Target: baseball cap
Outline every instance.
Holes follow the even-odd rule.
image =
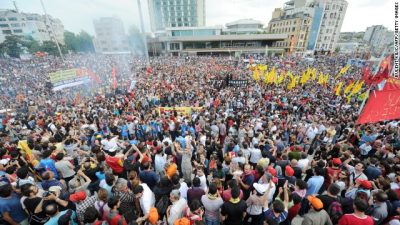
[[[84,191],[79,191],[81,192],[77,192],[71,195],[70,196],[70,201],[74,202],[81,201],[86,199],[86,192]]]
[[[365,189],[371,189],[372,187],[372,185],[370,181],[363,179],[356,179],[356,184],[357,182],[360,186],[361,187]]]
[[[253,186],[256,191],[261,194],[264,194],[265,193],[267,189],[266,185],[261,184],[257,183],[253,183]]]
[[[314,209],[319,210],[323,208],[323,204],[321,200],[318,198],[311,195],[310,194],[307,198],[308,201],[310,202]]]
[[[292,167],[288,166],[285,167],[285,172],[286,176],[290,176],[289,177],[294,175],[294,171]]]
[[[159,215],[157,209],[155,207],[151,207],[149,211],[148,217],[148,221],[152,224],[157,224],[157,223],[159,219]]]
[[[275,170],[272,166],[268,166],[268,169],[267,169],[269,173],[273,176],[277,176],[277,173],[276,168]]]
[[[341,165],[342,163],[341,159],[339,158],[333,158],[332,163],[335,165]]]
[[[182,218],[181,218],[175,221],[174,224],[175,225],[190,225],[190,220],[188,218],[184,217]]]

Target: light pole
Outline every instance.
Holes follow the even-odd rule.
[[[40,0],[42,8],[44,12],[46,20],[47,23],[48,21],[51,31],[52,35],[55,41],[57,48],[59,52],[60,58],[61,56],[62,61],[64,61],[64,58],[59,45],[57,38],[56,38],[54,30],[51,22],[49,18],[43,2],[43,0]],[[47,25],[45,22],[46,29],[49,34],[49,32],[47,26]]]
[[[143,15],[142,11],[141,4],[140,0],[137,0],[139,14],[141,30],[142,34],[142,38],[144,43],[144,48],[146,60],[146,65],[149,66],[150,66],[148,51],[147,44],[147,40],[146,40],[144,24],[143,19]]]

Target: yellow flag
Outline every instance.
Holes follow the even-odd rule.
[[[258,82],[260,80],[259,71],[260,70],[256,69],[253,71],[253,79]]]
[[[316,80],[317,74],[316,68],[313,68],[312,71],[312,79],[314,82],[315,78]]]
[[[338,82],[340,83],[336,86],[335,90],[335,94],[336,96],[340,96],[341,89],[343,84],[343,82]]]
[[[363,93],[359,95],[358,100],[361,101],[363,101],[366,97],[367,99],[368,93],[369,95],[368,91],[369,90],[366,91]]]
[[[323,84],[324,76],[321,72],[320,75],[318,77],[318,84]]]
[[[267,83],[269,75],[269,74],[268,70],[266,70],[263,77],[264,83]]]
[[[346,94],[352,89],[356,82],[353,82],[349,84],[344,90],[344,94]]]
[[[336,79],[340,77],[342,75],[347,72],[347,71],[350,67],[350,65],[347,65],[341,69],[335,78]]]
[[[356,94],[361,90],[364,83],[364,81],[360,81],[362,82],[356,82],[358,83],[354,85],[352,91],[351,89],[351,93],[352,95]]]

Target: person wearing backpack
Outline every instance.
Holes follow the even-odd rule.
[[[343,213],[341,202],[341,198],[337,196],[340,192],[340,187],[336,184],[331,184],[328,188],[326,194],[320,195],[316,197],[318,198],[322,201],[324,210],[327,212],[330,217],[333,224],[337,224],[340,218],[342,217]]]
[[[118,209],[120,206],[120,200],[118,197],[114,196],[108,200],[108,206],[110,209],[110,211],[104,215],[103,219],[110,225],[127,225],[127,223],[125,219],[122,215],[119,214]]]

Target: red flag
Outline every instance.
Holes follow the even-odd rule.
[[[375,91],[375,93],[371,93],[368,101],[357,121],[357,124],[374,123],[387,120],[400,119],[400,89],[395,90],[387,91]]]
[[[373,74],[369,73],[367,78],[366,79],[366,83],[370,85],[377,84],[378,84],[389,77],[391,66],[391,55],[388,55],[381,63],[378,71],[376,75],[374,76]],[[363,77],[364,78],[365,74]],[[367,70],[366,72],[368,72]]]
[[[390,76],[387,80],[383,90],[386,91],[396,90],[400,90],[400,78],[391,77]]]
[[[114,65],[112,71],[113,84],[113,88],[116,89],[117,85],[116,74],[116,69]]]
[[[151,67],[147,67],[147,74],[150,75],[151,73]]]

